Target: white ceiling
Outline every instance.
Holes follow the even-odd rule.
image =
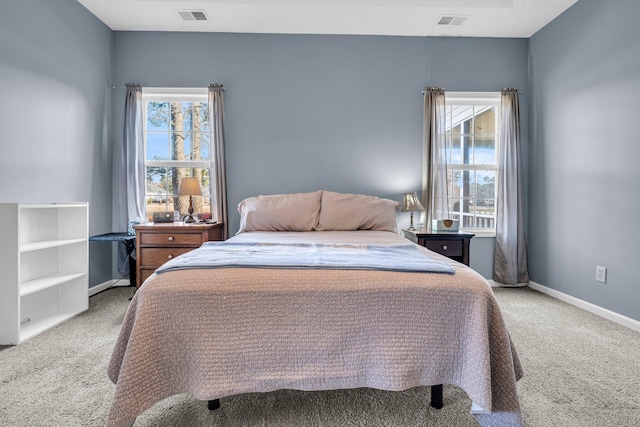
[[[350,34],[373,35],[493,37],[528,38],[579,0],[77,0],[114,31],[167,31],[300,34]],[[208,17],[208,21],[183,21],[178,14],[179,10],[202,10]],[[462,25],[436,25],[442,15],[462,16],[467,18]]]

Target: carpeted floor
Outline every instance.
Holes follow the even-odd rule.
[[[494,289],[525,370],[525,377],[517,383],[526,426],[598,426],[640,426],[640,334],[527,288],[514,289]],[[18,346],[0,348],[0,426],[103,426],[115,387],[106,376],[106,366],[133,288],[113,288],[90,298],[90,310]],[[367,389],[308,392],[282,390],[274,393],[241,395],[221,399],[222,406],[218,411],[208,412],[206,404],[186,395],[175,396],[158,403],[137,419],[135,426],[262,426],[365,426],[369,427],[450,426],[477,426],[469,412],[471,402],[458,387],[445,385],[443,410],[428,407],[429,388],[416,388],[403,392],[389,392]]]

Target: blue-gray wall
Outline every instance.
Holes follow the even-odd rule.
[[[637,22],[640,12],[640,3],[636,0],[581,0],[530,39],[530,86],[532,90],[529,192],[529,265],[532,280],[541,284],[640,321],[640,283],[637,270],[640,259],[640,166],[640,144],[637,130],[640,113],[640,27]],[[596,265],[608,267],[607,285],[595,281]]]
[[[422,169],[422,89],[427,85],[443,86],[450,91],[498,91],[503,87],[527,88],[527,39],[420,38],[416,37],[227,34],[130,32],[116,32],[115,37],[115,80],[120,88],[129,81],[147,86],[205,86],[209,83],[225,84],[225,118],[228,195],[230,210],[230,229],[234,234],[240,221],[235,208],[243,198],[259,194],[286,193],[322,189],[378,195],[399,200],[404,192],[420,190]],[[113,98],[113,134],[118,136],[122,125],[124,89],[118,89]],[[528,93],[523,92],[523,127],[526,145]],[[492,277],[492,259],[487,263],[474,266],[487,277]],[[486,250],[493,242],[473,244],[474,249]],[[408,215],[403,214],[402,221],[408,225]],[[476,258],[487,260],[483,253]]]
[[[66,201],[88,201],[90,205],[90,234],[111,232],[112,180],[111,118],[110,114],[113,35],[112,31],[74,0],[45,0],[11,1],[0,0],[0,183],[0,202],[39,203]],[[90,285],[94,285],[111,279],[111,250],[107,247],[94,247],[93,243],[90,247]]]
[[[640,149],[634,125],[640,109],[634,97],[640,90],[640,33],[633,19],[640,14],[640,2],[581,0],[529,40],[401,37],[112,32],[74,0],[0,1],[0,123],[3,133],[0,161],[0,201],[29,203],[68,200],[89,200],[91,235],[110,231],[119,205],[113,157],[121,141],[124,82],[138,82],[146,86],[204,86],[211,82],[225,83],[229,201],[231,230],[236,231],[239,220],[234,208],[242,198],[260,193],[329,190],[374,194],[399,200],[405,191],[419,191],[421,174],[422,106],[421,89],[428,84],[442,86],[451,91],[495,91],[506,86],[521,88],[523,156],[526,163],[530,275],[532,280],[640,321],[640,289],[633,267],[640,255],[637,244],[640,228],[634,218],[640,207],[638,190]],[[91,285],[112,278],[111,249],[91,244]],[[472,267],[491,278],[493,239],[472,240]],[[607,285],[594,281],[596,264],[609,268]]]

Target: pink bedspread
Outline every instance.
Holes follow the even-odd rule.
[[[128,425],[147,408],[164,398],[178,393],[189,393],[203,401],[248,392],[265,392],[281,389],[316,390],[369,387],[387,390],[402,390],[417,386],[454,384],[462,388],[474,402],[474,415],[482,426],[522,426],[516,383],[522,375],[522,370],[491,288],[485,280],[470,268],[421,248],[425,252],[454,266],[455,274],[416,273],[349,270],[304,270],[237,268],[175,271],[152,276],[136,293],[127,312],[107,371],[116,388],[107,426]],[[389,232],[244,233],[233,238],[239,241],[315,241],[326,243],[406,244],[407,240]]]

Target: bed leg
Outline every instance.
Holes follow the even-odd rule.
[[[430,404],[433,408],[440,409],[443,407],[443,385],[441,384],[437,384],[439,385],[435,385],[431,386],[431,402]]]
[[[220,401],[219,399],[215,399],[213,400],[208,400],[208,409],[211,410],[215,410],[219,408],[220,406]]]

